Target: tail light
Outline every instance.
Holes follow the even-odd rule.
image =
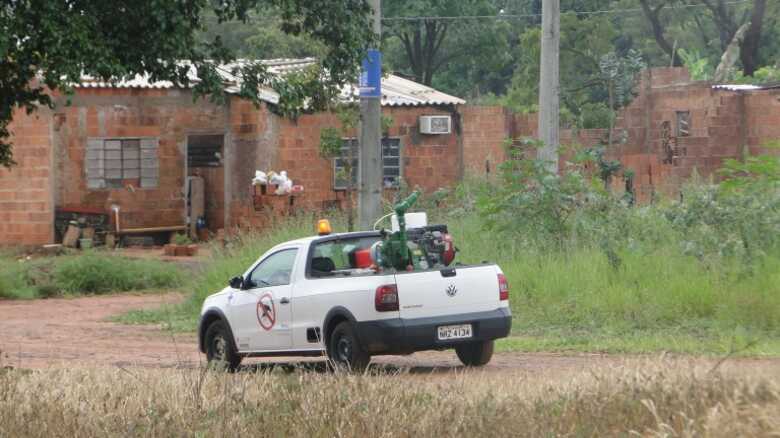
[[[499,297],[501,301],[509,299],[509,286],[506,277],[502,274],[498,274],[499,293]]]
[[[399,311],[399,303],[397,287],[394,285],[384,285],[377,288],[375,295],[375,308],[377,312],[395,311]]]

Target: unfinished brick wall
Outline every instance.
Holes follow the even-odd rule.
[[[677,196],[683,184],[696,172],[700,177],[718,179],[717,171],[727,158],[739,158],[743,149],[752,154],[768,152],[760,146],[780,137],[780,89],[739,92],[712,88],[710,83],[691,81],[685,68],[658,68],[644,72],[637,89],[639,93],[628,107],[618,113],[613,134],[613,146],[607,150],[606,158],[618,160],[635,174],[634,184],[639,202],[649,202],[660,195],[671,197]],[[560,134],[561,144],[576,144],[587,147],[606,142],[608,129],[562,130]],[[537,136],[537,114],[514,114],[509,129],[515,139]],[[479,153],[467,154],[465,166],[469,168],[479,168],[484,160]],[[615,179],[612,184],[617,191],[623,188],[623,182]],[[567,157],[564,152],[558,165],[562,168]],[[495,115],[493,123],[500,123],[501,117]]]
[[[10,127],[11,136],[10,140],[13,144],[13,158],[18,164],[10,169],[0,166],[0,245],[36,245],[50,243],[53,239],[53,228],[54,204],[52,187],[53,183],[51,144],[51,114],[48,109],[42,108],[29,116],[23,111],[16,111]]]
[[[776,148],[766,147],[769,143],[780,141],[780,89],[769,89],[746,93],[742,93],[743,105],[745,109],[744,120],[746,121],[745,128],[743,132],[746,138],[747,152],[754,155],[763,154],[780,155],[780,149]]]

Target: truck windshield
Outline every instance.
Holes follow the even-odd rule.
[[[328,241],[316,244],[314,250],[311,262],[311,275],[315,277],[331,276],[340,274],[345,275],[364,273],[369,273],[370,261],[368,257],[368,253],[372,245],[381,239],[377,236],[375,237],[367,237],[347,239],[343,239]]]

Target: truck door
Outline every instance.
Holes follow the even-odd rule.
[[[245,278],[242,290],[235,292],[231,301],[231,319],[236,336],[236,342],[240,351],[278,350],[289,349],[292,343],[290,299],[292,288],[291,281],[298,248],[280,250],[268,256],[256,266]]]
[[[405,318],[417,318],[477,312],[493,310],[499,307],[499,290],[497,273],[494,265],[483,265],[485,266],[453,267],[436,270],[417,272],[400,272],[395,275],[400,305],[400,317]]]

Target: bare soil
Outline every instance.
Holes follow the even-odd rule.
[[[109,322],[107,318],[134,309],[153,308],[162,304],[171,304],[183,299],[181,294],[151,294],[147,293],[25,301],[0,301],[0,368],[6,366],[23,368],[76,367],[149,367],[160,368],[179,367],[190,368],[204,362],[204,356],[199,353],[195,334],[174,334],[155,326],[126,325]],[[496,353],[491,363],[482,370],[490,372],[522,372],[547,376],[554,375],[562,377],[604,366],[617,366],[643,357],[621,355],[533,353],[509,352]],[[457,372],[463,369],[453,351],[439,352],[423,352],[404,357],[390,356],[374,358],[375,368],[388,370],[409,369],[412,373],[435,374]],[[777,378],[780,374],[780,358],[731,358],[719,365],[719,369],[732,373]],[[275,358],[249,361],[249,369],[264,368],[281,364],[292,364],[319,369],[323,368],[320,359]],[[718,358],[682,356],[672,358],[683,366],[717,366]]]

